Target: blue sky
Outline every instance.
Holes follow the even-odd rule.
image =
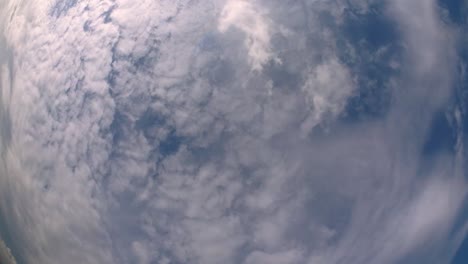
[[[468,7],[466,1],[439,1],[441,5],[448,8],[451,20],[460,25],[467,25],[468,19]],[[466,237],[457,252],[451,264],[459,264],[468,263],[468,237]],[[465,48],[468,46],[461,44],[462,49],[460,52],[463,59],[466,62],[468,58],[468,50]],[[466,80],[460,84],[462,89],[462,90],[466,90],[468,87]],[[462,33],[466,34],[466,26]],[[461,100],[466,100],[466,97],[462,97]],[[463,43],[466,43],[466,37],[465,40]]]
[[[452,262],[452,264],[463,264],[467,262],[468,260],[468,239],[465,239],[464,241],[457,252]]]

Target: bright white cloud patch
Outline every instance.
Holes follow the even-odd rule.
[[[268,17],[266,13],[259,10],[252,1],[244,0],[229,0],[225,5],[222,11],[218,27],[221,32],[226,32],[231,26],[240,30],[246,35],[245,45],[246,45],[248,52],[249,60],[253,70],[261,70],[262,66],[271,60],[280,63],[280,61],[274,53],[271,47],[271,36],[273,33],[273,26],[272,22]]]
[[[342,112],[346,105],[347,99],[352,95],[355,85],[354,81],[351,76],[347,68],[341,64],[335,59],[331,59],[320,64],[309,73],[307,79],[302,88],[306,95],[312,110],[312,115],[303,123],[302,128],[306,134],[314,127],[321,122],[325,115],[329,115],[335,117]]]

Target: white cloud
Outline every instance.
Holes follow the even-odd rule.
[[[9,215],[8,226],[15,238],[17,253],[21,254],[21,262],[52,263],[74,262],[87,263],[113,263],[107,232],[101,228],[102,220],[98,210],[102,205],[95,195],[99,177],[99,168],[106,157],[106,143],[97,136],[100,127],[110,123],[112,116],[107,115],[112,112],[112,102],[105,98],[105,77],[101,74],[109,69],[109,51],[105,52],[112,38],[112,29],[103,24],[107,34],[90,37],[76,35],[82,32],[82,19],[76,14],[86,7],[80,4],[64,18],[63,25],[49,20],[46,10],[49,5],[30,5],[17,8],[12,24],[19,27],[5,29],[7,38],[14,51],[14,85],[6,107],[11,115],[13,136],[6,158],[7,170],[2,179],[2,186],[10,186],[8,192],[3,194],[3,215]],[[96,19],[106,7],[102,1],[100,7],[88,6],[91,19]],[[88,50],[88,57],[78,57],[84,50]],[[93,61],[93,54],[100,55],[99,61]],[[27,72],[36,74],[19,74]]]
[[[302,125],[303,133],[305,134],[309,133],[311,129],[321,122],[325,115],[329,115],[335,117],[342,112],[346,105],[348,99],[352,94],[355,88],[355,84],[347,68],[338,62],[336,58],[333,58],[315,67],[312,72],[308,74],[307,80],[302,88],[306,95],[309,103],[311,105],[312,113]]]
[[[329,14],[343,23],[346,10],[344,3],[323,1],[126,1],[79,1],[63,15],[48,17],[50,5],[33,4],[20,8],[5,32],[15,56],[14,73],[2,66],[2,87],[12,85],[13,91],[2,90],[3,108],[12,120],[12,139],[5,152],[6,171],[0,178],[0,209],[9,216],[7,225],[17,240],[16,248],[26,263],[283,263],[339,263],[346,259],[353,263],[390,263],[423,247],[422,241],[432,238],[438,242],[451,239],[444,230],[433,233],[434,226],[450,226],[466,193],[457,173],[453,173],[450,153],[439,157],[437,170],[426,169],[419,154],[432,114],[445,104],[450,92],[450,70],[440,71],[437,62],[449,70],[453,63],[450,45],[441,36],[452,36],[439,21],[434,2],[395,2],[388,13],[402,29],[407,49],[405,53],[406,72],[392,80],[395,101],[386,117],[379,121],[344,124],[338,119],[346,109],[347,102],[360,88],[355,81],[355,71],[341,61],[336,43],[342,32],[322,19]],[[368,12],[368,1],[351,1],[362,12]],[[370,254],[369,249],[387,247],[395,253]],[[407,111],[416,102],[420,112]],[[423,8],[415,19],[413,8]],[[430,179],[417,171],[429,170]],[[419,112],[428,113],[420,119]]]
[[[270,254],[262,252],[254,252],[249,255],[245,263],[248,264],[286,264],[301,263],[301,253],[297,251],[293,250],[289,251],[281,252]]]
[[[218,29],[222,32],[226,32],[231,27],[237,28],[246,34],[245,44],[248,50],[249,60],[253,70],[261,70],[264,64],[272,60],[277,63],[281,63],[272,50],[270,42],[273,31],[272,21],[268,19],[268,16],[259,10],[251,1],[245,0],[229,0],[224,7],[221,14]]]

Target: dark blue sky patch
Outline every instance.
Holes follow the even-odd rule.
[[[466,196],[464,201],[463,206],[458,215],[455,222],[454,227],[452,230],[451,236],[454,237],[461,232],[466,224],[466,219],[468,219],[468,196],[467,198]],[[464,264],[468,263],[468,234],[465,234],[465,238],[464,239],[457,250],[454,254],[453,258],[450,264]]]
[[[91,25],[91,21],[89,20],[88,20],[84,22],[83,27],[83,31],[88,32],[90,32],[92,29],[90,25]]]
[[[101,17],[103,17],[104,23],[110,23],[112,21],[111,16],[111,15],[113,11],[116,7],[114,4],[113,6],[112,6],[106,11],[102,13]]]
[[[458,66],[459,75],[462,77],[457,80],[456,87],[456,94],[455,98],[457,105],[459,105],[462,112],[462,118],[464,122],[462,123],[465,124],[468,120],[468,38],[465,39],[467,40],[461,41],[460,46],[461,50],[459,52],[460,59],[461,63]],[[468,136],[468,126],[465,125],[463,128],[464,134],[466,136]],[[468,37],[468,28],[465,28],[464,32]]]
[[[120,111],[116,111],[114,115],[113,120],[110,126],[110,132],[112,135],[113,140],[113,144],[115,144],[119,142],[120,141],[125,139],[125,128],[128,127],[128,123],[130,122],[126,116],[122,113]]]
[[[159,146],[159,150],[162,156],[169,156],[176,153],[179,149],[182,143],[183,139],[183,138],[177,135],[176,131],[172,130],[165,139],[160,142]]]
[[[454,259],[452,260],[451,264],[464,264],[468,263],[468,237],[466,237],[464,241],[463,241],[456,254],[455,255]]]
[[[117,83],[117,80],[120,74],[117,70],[114,69],[114,66],[110,71],[106,79],[110,87],[115,87]],[[109,92],[112,97],[116,96],[119,94],[116,92],[112,89],[110,89]],[[111,62],[114,63],[114,62],[115,61]]]
[[[458,48],[459,57],[461,62],[458,68],[461,77],[456,84],[456,94],[455,99],[457,104],[461,110],[462,123],[460,128],[463,134],[458,136],[463,137],[464,145],[468,144],[467,135],[468,137],[468,128],[465,124],[468,120],[468,77],[467,79],[468,73],[467,65],[468,59],[468,38],[466,38],[468,31],[467,27],[468,19],[468,2],[464,0],[438,0],[438,4],[447,11],[449,21],[457,26],[460,30],[460,40]],[[468,263],[468,238],[467,236],[452,264],[457,264]],[[464,167],[465,171],[468,169],[468,158],[465,157]],[[465,173],[465,177],[468,178],[468,174]]]
[[[451,21],[457,24],[466,23],[468,18],[467,14],[468,8],[468,2],[464,0],[437,0],[438,4],[448,12],[449,17]]]
[[[343,117],[343,121],[350,122],[362,121],[372,119],[384,117],[391,105],[392,94],[388,84],[390,79],[398,74],[398,69],[393,66],[401,61],[402,53],[400,42],[400,37],[397,31],[396,25],[386,17],[383,10],[384,6],[378,5],[371,7],[369,12],[365,14],[358,13],[351,9],[347,10],[345,14],[345,21],[340,29],[339,37],[337,41],[338,50],[338,54],[342,62],[350,68],[353,75],[356,79],[358,88],[354,95],[348,101]]]
[[[377,49],[382,46],[392,43],[400,39],[397,28],[391,19],[385,15],[384,10],[385,6],[381,5],[374,5],[370,7],[370,11],[364,14],[358,13],[349,8],[345,14],[345,21],[341,29],[343,36],[352,42],[357,43],[363,40],[369,44],[368,48],[373,48]]]
[[[445,113],[441,111],[435,114],[431,125],[429,134],[426,139],[423,148],[423,156],[432,156],[437,154],[441,152],[449,152],[453,153],[455,149],[456,139],[456,130],[449,121]]]
[[[376,80],[360,79],[358,82],[359,89],[356,94],[351,97],[348,102],[343,116],[343,121],[353,122],[358,121],[366,121],[366,120],[384,117],[390,107],[392,95],[389,87],[386,87],[384,83],[380,80]]]
[[[136,56],[133,54],[130,55],[128,59],[132,62],[132,64],[135,68],[135,72],[147,72],[151,71],[153,67],[157,62],[161,56],[159,48],[161,44],[161,40],[160,40],[152,33],[150,38],[145,41],[144,46],[147,47],[145,53],[141,55]],[[126,59],[125,57],[120,59]],[[143,44],[137,43],[141,45]]]
[[[151,66],[155,65],[157,60],[159,57],[159,53],[158,49],[152,48],[148,53],[143,55],[144,56],[136,57],[132,58],[132,62],[138,72],[139,71],[145,70],[147,71],[151,69]]]
[[[135,129],[142,131],[145,136],[150,142],[156,140],[156,136],[153,131],[159,127],[162,127],[166,125],[166,118],[159,113],[156,112],[150,109],[148,109],[135,123]]]
[[[458,67],[457,68],[459,77],[455,82],[455,95],[454,97],[455,103],[460,110],[461,118],[461,123],[458,128],[463,135],[459,135],[464,143],[466,147],[468,143],[468,127],[466,124],[468,121],[468,2],[459,0],[449,1],[451,0],[444,1],[440,0],[439,3],[441,6],[449,11],[451,22],[455,23],[459,31],[459,38],[457,50],[459,59]],[[468,157],[465,150],[463,154],[465,158],[464,163],[464,170],[468,172]],[[465,178],[468,179],[468,173],[465,173]]]
[[[50,15],[54,17],[58,18],[67,14],[68,10],[75,6],[78,2],[78,0],[57,0],[54,5],[53,4],[50,10]]]
[[[465,141],[465,146],[468,142],[467,140],[468,132],[468,127],[466,124],[468,121],[468,68],[464,67],[460,67],[458,68],[460,76],[464,76],[457,81],[455,85],[455,93],[454,100],[456,105],[460,111],[461,123],[458,128],[462,133],[461,137],[463,137]],[[468,53],[466,56],[460,55],[464,62],[468,62]],[[468,164],[468,162],[464,164]]]
[[[461,109],[461,118],[462,122],[461,127],[462,135],[459,136],[461,136],[464,143],[464,146],[467,146],[468,142],[468,125],[466,125],[468,121],[468,70],[466,67],[464,70],[464,74],[465,78],[461,80],[461,85],[459,89],[459,93],[457,96],[457,100],[461,100],[458,103]],[[465,159],[464,164],[464,168],[465,172],[468,171],[468,155],[466,155],[466,150],[464,150],[464,155]],[[464,177],[468,179],[468,173],[466,173]],[[468,62],[468,56],[463,60]]]

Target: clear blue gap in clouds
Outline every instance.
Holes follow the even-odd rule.
[[[468,263],[468,238],[465,238],[465,239],[460,247],[453,260],[451,264],[464,264]]]
[[[463,0],[438,0],[439,4],[447,10],[449,15],[450,21],[458,25],[462,28],[461,35],[463,33],[460,53],[461,61],[466,65],[468,62],[468,46],[465,39],[464,39],[468,31],[466,27],[468,20],[467,14],[468,8],[468,2]],[[468,98],[467,94],[468,90],[468,83],[466,79],[459,81],[458,87],[457,100],[460,100],[463,112],[462,116],[465,121],[468,120],[466,103]],[[468,237],[467,235],[456,253],[451,263],[452,264],[464,264],[468,263]],[[464,125],[463,129],[464,137],[464,141],[467,142],[466,137],[468,134],[468,127]],[[466,219],[468,214],[468,207],[465,201],[465,214],[462,218]],[[465,77],[468,72],[466,69],[460,69],[465,71]],[[467,166],[465,161],[465,168]]]
[[[340,59],[352,69],[357,79],[359,89],[356,94],[348,101],[343,122],[350,122],[375,120],[384,117],[388,112],[391,102],[391,89],[385,85],[390,79],[398,74],[398,70],[391,68],[388,61],[401,61],[402,50],[400,44],[398,30],[395,24],[389,17],[384,14],[385,7],[381,4],[371,4],[369,12],[362,14],[356,11],[351,8],[345,12],[345,18],[346,22],[342,26],[338,35],[337,46],[340,47],[339,52]],[[356,55],[359,59],[353,58],[353,55],[347,53],[347,45],[353,47]],[[373,55],[380,50],[385,50],[377,59]]]

